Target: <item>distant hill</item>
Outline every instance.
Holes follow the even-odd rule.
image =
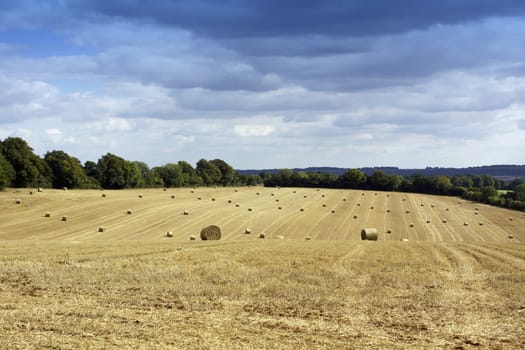
[[[492,165],[486,166],[459,168],[428,167],[423,169],[401,169],[397,167],[368,167],[360,168],[361,171],[369,175],[379,170],[387,174],[395,174],[405,176],[409,176],[415,174],[420,174],[425,176],[436,175],[444,175],[448,176],[473,174],[474,175],[490,175],[496,178],[506,180],[517,178],[521,178],[525,179],[525,165]],[[340,175],[345,172],[348,168],[328,167],[310,167],[306,168],[295,168],[290,170],[297,171],[326,173]],[[277,173],[280,169],[249,169],[245,170],[237,170],[238,174],[249,175],[257,174],[263,172]]]

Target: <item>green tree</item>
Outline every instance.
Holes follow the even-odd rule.
[[[11,165],[15,172],[15,177],[12,183],[14,187],[28,187],[32,186],[47,187],[51,185],[51,171],[47,164],[39,157],[33,153],[33,149],[22,139],[17,137],[12,137],[5,139],[2,143],[2,152],[4,157]]]
[[[481,191],[481,200],[484,202],[488,202],[491,197],[497,197],[498,195],[498,193],[496,189],[492,186],[488,185],[489,186],[484,186]]]
[[[227,186],[233,184],[235,177],[235,170],[229,164],[224,161],[220,159],[215,159],[210,161],[210,163],[216,166],[219,170],[221,174],[220,183],[225,186]]]
[[[84,187],[87,182],[87,178],[79,160],[76,158],[70,156],[66,153],[62,151],[58,151],[54,150],[45,154],[44,159],[51,170],[53,177],[52,181],[53,187],[58,188],[66,187],[71,188],[77,188]]]
[[[516,200],[521,201],[525,201],[525,184],[519,184],[514,187],[514,196]]]
[[[445,176],[437,176],[436,179],[436,185],[435,185],[438,192],[442,194],[446,194],[450,192],[452,190],[453,186],[451,181],[449,177]]]
[[[219,168],[214,164],[204,159],[202,159],[197,162],[196,169],[197,174],[201,177],[206,185],[215,185],[221,183],[221,172]]]
[[[360,169],[349,169],[342,175],[341,175],[340,179],[342,186],[349,188],[363,188],[365,185],[367,181],[367,175],[359,170]]]
[[[169,163],[163,166],[153,168],[156,177],[158,177],[162,182],[164,186],[169,187],[182,187],[184,180],[182,172],[182,168],[177,164]]]
[[[203,182],[202,178],[198,175],[196,171],[193,167],[192,165],[185,161],[180,161],[176,164],[181,168],[183,178],[182,185],[183,186],[198,186],[203,184]]]
[[[116,189],[131,188],[140,186],[142,183],[141,171],[137,165],[118,156],[108,153],[97,161],[97,168],[98,180],[103,188],[112,189]]]
[[[2,190],[6,187],[10,186],[16,175],[14,170],[10,163],[5,159],[1,152],[0,153],[0,190]]]

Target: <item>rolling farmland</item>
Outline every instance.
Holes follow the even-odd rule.
[[[448,197],[371,191],[252,187],[232,188],[163,189],[110,191],[74,190],[33,192],[9,189],[0,194],[0,348],[40,349],[125,348],[226,349],[239,348],[279,349],[390,348],[479,348],[522,349],[525,344],[525,214]],[[201,228],[213,224],[222,227],[222,240],[202,242],[198,237]],[[365,227],[378,228],[378,242],[361,241],[360,230]],[[168,230],[174,237],[165,237]]]

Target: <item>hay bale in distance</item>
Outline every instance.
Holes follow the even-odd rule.
[[[106,194],[104,193],[101,195],[104,199],[106,196]]]
[[[256,192],[256,195],[260,195],[260,192]]]
[[[43,189],[39,187],[37,190],[39,192],[43,192]]]
[[[200,196],[197,197],[198,200],[202,200],[202,197]]]
[[[426,222],[427,224],[431,223],[431,220],[427,219]]]
[[[240,204],[238,203],[235,204],[236,207],[240,207]]]
[[[232,200],[230,199],[226,202],[231,203],[232,203]]]
[[[304,212],[304,208],[300,208],[300,211],[303,212]]]
[[[345,198],[341,199],[344,201],[347,201],[347,199]]]
[[[307,195],[302,196],[305,198],[307,198]]]
[[[356,215],[354,215],[353,218],[356,219],[359,217]]]
[[[264,239],[266,236],[266,234],[264,233],[260,233],[259,236],[259,238]]]
[[[98,232],[104,232],[104,227],[100,226],[98,229]]]
[[[409,214],[410,212],[410,210],[406,210],[406,213]]]
[[[190,235],[190,240],[196,240],[196,237],[194,235]]]
[[[387,209],[386,212],[389,213],[392,211],[389,209]]]
[[[61,217],[61,221],[67,222],[66,221],[68,220],[68,216],[63,216]]]
[[[273,236],[277,239],[284,239],[285,237],[281,235],[280,235]]]
[[[325,194],[322,194],[323,199],[325,196]]]
[[[443,223],[447,223],[447,220],[445,219],[442,220]]]
[[[216,201],[215,200],[214,196],[213,198],[211,198],[212,201]]]
[[[513,239],[514,237],[514,235],[513,234],[509,234],[508,237],[509,239]]]
[[[49,217],[47,218],[51,217],[51,213],[50,212],[46,212],[44,215],[44,217]]]
[[[163,191],[167,191],[167,188],[163,188]]]
[[[513,217],[509,217],[509,221],[513,221]]]
[[[22,204],[22,200],[20,199],[16,199],[15,202],[15,204]]]
[[[322,207],[326,207],[326,204],[322,204]]]
[[[277,202],[279,202],[279,199],[274,200]]]
[[[305,239],[306,240],[311,240],[311,237],[310,236],[306,236]]]
[[[403,242],[408,242],[409,241],[408,238],[403,238],[399,240]]]
[[[468,226],[468,222],[464,222],[463,224],[464,226]]]
[[[479,225],[482,226],[485,224],[483,222],[479,222]]]
[[[332,208],[331,213],[335,213],[336,212],[334,208],[333,210]]]
[[[189,211],[185,210],[183,211],[183,215],[189,215]]]
[[[171,237],[169,238],[173,237],[173,232],[171,231],[167,231],[166,233],[166,237]]]
[[[444,209],[447,211],[449,211],[449,208]]]
[[[359,203],[355,204],[358,206],[361,206],[361,204]]]
[[[248,207],[248,211],[250,211],[250,212],[254,210],[250,207],[249,209]]]
[[[361,230],[361,240],[372,240],[376,241],[378,238],[378,233],[376,228],[365,228]]]
[[[200,235],[201,239],[204,240],[219,240],[221,237],[221,231],[219,227],[215,225],[209,225],[201,230]]]
[[[386,233],[389,234],[393,233],[392,232],[392,230],[391,229],[387,229]]]
[[[131,215],[132,214],[132,210],[128,209],[126,212],[126,214]]]
[[[374,208],[374,206],[371,206],[370,209],[373,210]]]
[[[139,193],[138,198],[143,198],[143,196],[144,195],[140,194]]]
[[[175,199],[175,195],[171,195],[171,198],[174,199]]]
[[[280,206],[279,205],[278,210],[282,210],[282,207]]]
[[[68,187],[63,187],[63,191],[67,191],[68,189]]]
[[[409,227],[410,226],[412,229],[414,227],[414,223],[410,223]]]
[[[251,234],[251,229],[247,228],[246,228],[244,232],[244,234]]]

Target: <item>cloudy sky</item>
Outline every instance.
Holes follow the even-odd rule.
[[[22,136],[40,156],[53,149],[63,150],[83,161],[94,160],[109,152],[154,166],[177,161],[222,158],[237,169],[318,166],[362,167],[373,166],[425,167],[525,163],[525,2],[521,0],[327,0],[223,0],[1,0],[0,5],[0,140],[10,136]]]

